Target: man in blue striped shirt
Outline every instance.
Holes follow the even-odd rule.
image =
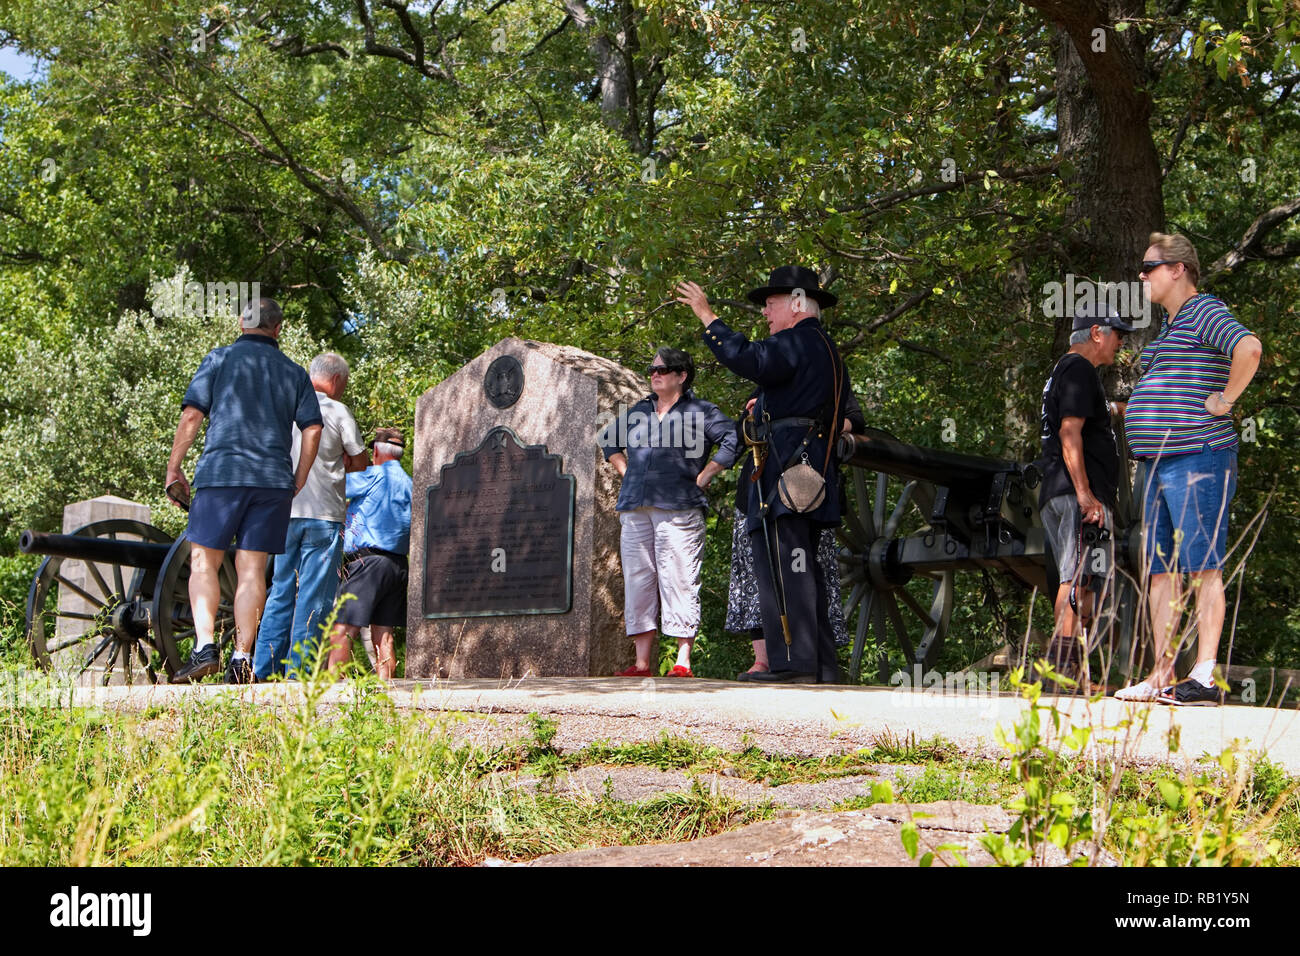
[[[1152,233],[1140,273],[1151,300],[1165,307],[1168,316],[1160,333],[1140,354],[1142,376],[1127,405],[1125,415],[1127,439],[1135,457],[1146,460],[1143,518],[1150,577],[1149,598],[1156,655],[1152,669],[1144,680],[1117,693],[1119,699],[1187,705],[1215,705],[1224,697],[1213,676],[1226,608],[1221,570],[1225,561],[1229,505],[1236,489],[1238,440],[1231,412],[1258,369],[1262,351],[1261,341],[1240,324],[1218,298],[1198,292],[1199,260],[1193,244],[1183,236]],[[1185,599],[1182,586],[1185,573],[1197,595],[1198,661],[1187,679],[1171,687],[1177,649],[1172,640]]]

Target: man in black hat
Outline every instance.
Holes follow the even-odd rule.
[[[1043,390],[1041,418],[1043,465],[1039,501],[1045,533],[1060,575],[1055,604],[1055,630],[1046,655],[1056,671],[1078,681],[1089,650],[1079,638],[1080,622],[1086,623],[1092,612],[1091,602],[1113,570],[1113,537],[1102,538],[1100,528],[1114,532],[1113,516],[1117,501],[1120,462],[1111,417],[1123,413],[1123,403],[1107,402],[1098,367],[1113,364],[1124,337],[1134,329],[1102,305],[1076,311],[1068,352],[1058,361]]]
[[[753,343],[718,319],[700,285],[687,281],[677,287],[677,301],[690,306],[705,327],[704,341],[723,365],[760,386],[746,431],[765,455],[749,488],[746,525],[754,551],[764,634],[771,671],[742,674],[742,679],[758,682],[838,683],[839,675],[821,568],[816,558],[820,529],[839,525],[838,473],[830,459],[849,390],[839,354],[820,324],[820,310],[835,305],[837,297],[821,288],[816,272],[792,265],[774,270],[767,285],[747,293],[750,300],[762,308],[771,335]],[[783,496],[780,485],[788,470],[802,465],[800,479],[824,480],[824,496],[803,502],[800,481],[790,472]]]

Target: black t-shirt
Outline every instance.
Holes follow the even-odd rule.
[[[1067,417],[1083,417],[1082,441],[1085,469],[1093,495],[1105,504],[1116,507],[1119,461],[1115,438],[1100,377],[1091,362],[1078,353],[1069,352],[1059,360],[1043,390],[1041,425],[1044,464],[1040,501],[1045,502],[1051,498],[1076,492],[1063,458],[1059,433],[1062,420]]]

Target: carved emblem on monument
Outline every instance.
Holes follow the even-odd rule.
[[[508,355],[501,355],[491,363],[485,375],[483,385],[486,396],[495,407],[503,409],[511,406],[518,400],[522,392],[524,383],[524,375],[521,363],[515,357]]]
[[[440,482],[427,488],[423,612],[425,618],[569,612],[572,605],[573,536],[576,483],[573,475],[562,474],[560,456],[547,453],[545,445],[524,446],[511,429],[500,425],[490,430],[476,450],[461,453],[441,469]]]

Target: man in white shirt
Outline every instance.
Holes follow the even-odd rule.
[[[346,387],[350,368],[345,359],[331,352],[315,357],[308,371],[320,405],[323,427],[316,459],[301,491],[294,499],[284,553],[276,557],[273,581],[257,636],[252,673],[261,682],[276,674],[297,678],[300,671],[310,667],[323,626],[330,613],[337,586],[342,552],[342,528],[346,512],[345,473],[364,470],[370,463],[360,432],[350,411],[339,401]],[[299,451],[300,433],[295,427],[293,453],[295,464]]]

